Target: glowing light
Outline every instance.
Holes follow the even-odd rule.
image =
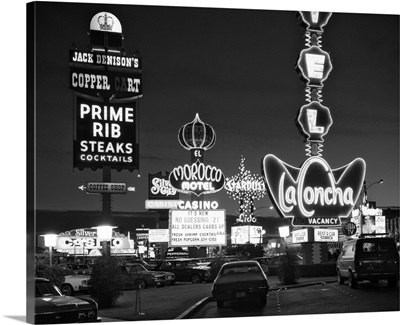
[[[239,167],[239,174],[231,177],[227,177],[225,184],[225,189],[230,198],[239,201],[240,213],[238,221],[242,222],[246,219],[255,222],[256,220],[253,216],[253,211],[254,207],[253,202],[262,198],[266,193],[266,189],[264,181],[262,177],[255,174],[251,174],[251,172],[245,168],[244,161],[245,163],[245,158],[241,155],[241,161]]]

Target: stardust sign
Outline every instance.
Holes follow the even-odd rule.
[[[185,164],[186,165],[174,168],[169,177],[170,184],[178,191],[183,193],[190,194],[192,193],[198,196],[202,194],[208,194],[217,192],[223,188],[225,180],[225,178],[221,170],[215,167],[202,163],[198,160],[191,165]]]
[[[284,218],[292,218],[292,224],[296,226],[337,226],[341,224],[340,218],[347,218],[352,211],[361,190],[365,173],[365,163],[363,159],[357,158],[350,163],[338,169],[332,170],[326,161],[322,158],[317,156],[313,156],[307,159],[300,168],[296,168],[285,163],[273,155],[268,155],[263,158],[262,166],[268,191],[277,209]]]
[[[123,103],[111,102],[108,104],[75,96],[76,136],[74,143],[74,166],[80,169],[87,168],[95,168],[105,166],[110,166],[116,170],[127,169],[132,171],[138,167],[137,109],[135,100]]]
[[[225,218],[226,214],[225,210],[170,210],[169,228],[170,230],[170,247],[193,246],[211,246],[226,245],[226,223]]]

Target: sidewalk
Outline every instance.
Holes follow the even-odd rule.
[[[286,288],[286,289],[299,287],[319,284],[336,282],[338,277],[334,276],[314,277],[300,277],[297,282],[297,284],[291,285],[282,285],[279,280],[277,276],[272,276],[268,277],[269,284],[272,291]]]

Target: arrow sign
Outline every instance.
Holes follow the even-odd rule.
[[[78,187],[80,190],[84,191],[86,188],[84,185],[80,185],[82,186]]]
[[[86,187],[87,194],[88,193],[103,193],[122,194],[126,194],[127,190],[127,186],[126,183],[120,183],[100,182],[87,182]]]

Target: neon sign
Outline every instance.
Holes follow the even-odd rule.
[[[189,194],[192,193],[198,196],[202,194],[208,194],[217,192],[223,188],[225,182],[225,178],[221,170],[213,166],[206,165],[198,160],[191,165],[186,164],[182,166],[175,167],[171,173],[169,179],[171,186],[180,192]]]
[[[318,156],[314,156],[307,159],[300,168],[296,168],[285,163],[273,155],[268,155],[263,158],[262,166],[268,191],[277,209],[284,218],[293,218],[292,223],[294,225],[310,226],[317,225],[340,225],[340,218],[346,218],[351,213],[360,192],[365,174],[365,163],[363,159],[357,158],[350,163],[338,169],[332,170],[326,161],[322,158]]]
[[[74,166],[80,169],[87,168],[93,169],[107,165],[117,169],[127,169],[131,171],[137,168],[139,163],[138,156],[137,117],[136,101],[131,101],[124,103],[110,103],[110,105],[105,105],[96,100],[90,100],[76,95],[76,137],[74,145]]]
[[[300,72],[300,76],[306,81],[307,85],[317,87],[323,87],[323,83],[327,78],[332,69],[332,65],[331,63],[329,54],[318,47],[314,45],[302,51],[301,50],[297,64],[297,68]]]
[[[327,23],[332,14],[331,12],[319,12],[315,11],[307,12],[302,11],[298,12],[300,22],[310,31],[314,31],[320,33],[324,32],[323,31],[322,27],[324,27]]]
[[[155,174],[149,174],[149,199],[177,199],[180,197],[175,188],[172,187],[169,181],[169,172],[162,171]]]
[[[328,133],[329,129],[333,122],[331,116],[329,109],[318,102],[313,101],[309,104],[302,106],[299,111],[297,116],[296,123],[302,135],[309,141],[319,142],[323,142],[323,137]]]

